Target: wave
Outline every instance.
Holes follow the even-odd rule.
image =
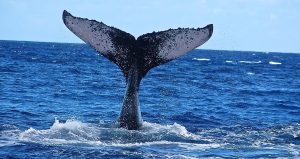
[[[239,63],[243,63],[252,64],[258,64],[263,62],[261,61],[239,61]]]
[[[63,145],[90,146],[100,148],[106,147],[111,148],[118,147],[122,148],[151,147],[164,147],[167,149],[183,149],[186,151],[198,152],[217,149],[225,149],[230,150],[234,147],[239,147],[239,151],[251,154],[256,152],[259,153],[266,151],[274,151],[275,154],[278,151],[285,151],[295,156],[299,155],[296,150],[300,148],[300,124],[294,124],[265,128],[261,128],[238,126],[219,128],[198,129],[198,131],[194,133],[189,132],[185,127],[177,123],[166,125],[156,124],[158,123],[143,122],[143,127],[139,130],[127,130],[122,128],[118,128],[113,125],[108,126],[86,123],[74,119],[70,119],[65,122],[61,122],[55,118],[53,125],[48,129],[40,130],[32,128],[22,131],[13,126],[0,127],[0,147],[6,146],[23,145],[29,143],[35,143],[45,145]],[[247,151],[251,148],[251,152]]]
[[[212,59],[204,58],[193,58],[193,60],[202,61],[210,61]]]
[[[34,143],[50,145],[80,144],[84,144],[92,146],[126,147],[161,145],[175,145],[188,148],[192,147],[197,148],[207,148],[220,147],[221,145],[209,142],[201,137],[186,130],[184,126],[176,123],[169,125],[162,125],[154,123],[143,122],[143,127],[139,130],[129,130],[115,127],[115,125],[111,126],[107,126],[84,123],[78,120],[70,119],[65,122],[61,122],[57,119],[55,119],[54,123],[49,129],[41,130],[30,128],[24,131],[17,130],[2,131],[8,138],[4,139],[10,142],[2,142],[2,138],[0,138],[0,146],[7,146],[18,143],[30,142]]]
[[[283,63],[273,61],[269,61],[269,64],[274,65],[281,65]]]

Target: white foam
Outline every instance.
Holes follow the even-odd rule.
[[[19,143],[18,140],[18,135],[21,131],[16,127],[12,125],[2,125],[2,128],[5,127],[5,129],[8,129],[6,130],[0,130],[0,147],[8,146],[21,145],[23,144],[21,143]]]
[[[251,72],[247,72],[248,75],[254,75],[256,73]]]
[[[0,143],[0,147],[10,146],[21,145],[23,145],[14,140],[2,141],[1,139]]]
[[[288,147],[289,152],[296,158],[300,158],[300,150],[299,152],[300,146],[299,145],[291,144],[289,144]]]
[[[238,61],[241,63],[254,64],[258,64],[262,62],[260,61]]]
[[[185,127],[179,124],[175,123],[171,125],[160,125],[155,123],[143,122],[143,129],[144,129],[151,132],[159,132],[164,133],[162,132],[167,131],[169,133],[173,133],[175,134],[183,137],[195,139],[199,139],[200,137],[197,135],[191,133],[187,131]]]
[[[41,130],[37,130],[33,128],[28,128],[30,129],[26,130],[19,135],[19,139],[23,141],[42,143],[60,144],[77,143],[85,143],[91,141],[96,138],[97,138],[97,134],[94,133],[94,128],[88,125],[77,120],[72,119],[68,120],[64,123],[59,122],[59,120],[55,119],[54,124],[49,128],[51,129]]]
[[[108,146],[121,147],[132,147],[145,146],[162,145],[177,145],[181,147],[185,148],[189,150],[203,149],[212,148],[217,148],[223,146],[220,144],[200,144],[192,143],[180,142],[176,142],[161,140],[163,141],[154,141],[148,142],[130,143],[109,143],[111,144],[103,143],[99,143],[98,145]]]
[[[65,122],[61,122],[55,118],[54,124],[48,129],[42,130],[31,128],[22,132],[18,128],[12,127],[4,131],[0,131],[0,146],[7,146],[19,144],[26,144],[26,142],[32,142],[40,144],[51,145],[78,144],[86,146],[107,147],[134,148],[137,147],[163,147],[167,149],[184,149],[181,151],[206,151],[207,149],[224,148],[231,148],[236,146],[240,146],[258,149],[275,149],[288,151],[295,156],[299,156],[299,145],[290,143],[279,145],[274,144],[279,140],[280,144],[283,138],[281,136],[286,134],[291,135],[295,138],[300,136],[300,124],[295,124],[278,127],[262,129],[246,129],[238,127],[232,129],[213,128],[205,129],[201,129],[195,134],[191,133],[182,125],[176,123],[167,125],[163,125],[155,123],[143,122],[143,126],[141,130],[135,131],[119,128],[105,127],[98,125],[83,122],[73,119],[68,120]],[[235,145],[241,141],[247,143],[244,145]]]
[[[229,63],[233,63],[233,61],[227,60],[224,62]]]
[[[204,58],[193,58],[193,60],[202,61],[210,61],[212,59]]]
[[[201,144],[187,143],[183,143],[185,144],[180,144],[179,146],[187,149],[188,150],[202,150],[204,149],[215,148],[223,147],[227,144],[219,144],[213,143],[215,144],[211,143],[213,144]]]
[[[18,138],[22,141],[39,143],[46,144],[85,144],[97,146],[105,146],[128,147],[142,146],[161,145],[179,145],[189,147],[186,145],[189,145],[191,140],[196,141],[193,146],[199,148],[212,147],[217,145],[212,145],[205,142],[205,144],[199,143],[198,145],[197,141],[202,142],[206,140],[195,134],[188,132],[186,128],[181,125],[176,123],[169,125],[162,125],[154,123],[143,122],[143,126],[141,130],[135,131],[125,129],[121,128],[107,127],[103,127],[96,125],[86,123],[76,120],[72,119],[65,122],[61,122],[58,120],[56,118],[53,124],[49,129],[39,130],[31,128],[20,133]]]
[[[199,158],[189,156],[179,155],[173,155],[169,154],[165,156],[163,156],[167,159],[175,159],[173,158],[178,159],[197,159]]]
[[[279,62],[269,61],[269,64],[274,65],[280,65],[283,64]]]
[[[54,130],[61,129],[76,130],[80,129],[86,126],[87,125],[79,121],[74,119],[70,119],[68,120],[64,123],[59,122],[59,120],[55,118],[55,120],[53,124],[50,129]]]

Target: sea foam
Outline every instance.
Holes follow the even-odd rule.
[[[162,125],[154,123],[147,122],[143,122],[143,127],[139,130],[129,130],[121,128],[114,127],[104,127],[99,125],[84,123],[78,120],[72,119],[68,120],[65,122],[61,122],[57,119],[55,119],[54,123],[49,129],[41,130],[30,128],[20,133],[19,140],[29,142],[39,143],[46,144],[82,144],[108,146],[126,147],[158,145],[171,145],[173,144],[182,146],[191,144],[190,141],[193,141],[194,146],[199,147],[206,147],[215,146],[210,144],[199,136],[195,134],[189,132],[185,127],[181,125],[176,123],[169,125]]]
[[[193,58],[193,60],[202,61],[210,61],[212,59],[204,58]]]
[[[258,64],[262,62],[263,61],[238,61],[241,63],[254,64]]]
[[[274,65],[281,65],[282,63],[281,62],[269,61],[269,64]]]

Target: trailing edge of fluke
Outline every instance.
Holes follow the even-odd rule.
[[[70,31],[71,31],[81,39],[95,49],[95,50],[114,63],[121,69],[126,79],[126,90],[120,115],[118,119],[118,126],[131,130],[139,129],[142,125],[142,121],[139,103],[138,94],[140,82],[150,69],[170,61],[192,50],[208,41],[212,35],[213,31],[213,25],[210,24],[202,28],[181,28],[149,33],[139,36],[137,39],[132,35],[119,29],[107,25],[101,22],[96,21],[73,16],[64,9],[62,18],[64,23]]]

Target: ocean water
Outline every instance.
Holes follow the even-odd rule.
[[[269,158],[280,157],[295,158],[300,157],[300,54],[251,52],[204,50],[195,50],[186,55],[166,64],[150,70],[140,87],[140,97],[141,109],[144,122],[141,130],[131,131],[115,127],[115,122],[120,111],[125,90],[125,81],[120,70],[113,64],[85,44],[46,43],[32,42],[0,41],[0,158],[178,158]]]

